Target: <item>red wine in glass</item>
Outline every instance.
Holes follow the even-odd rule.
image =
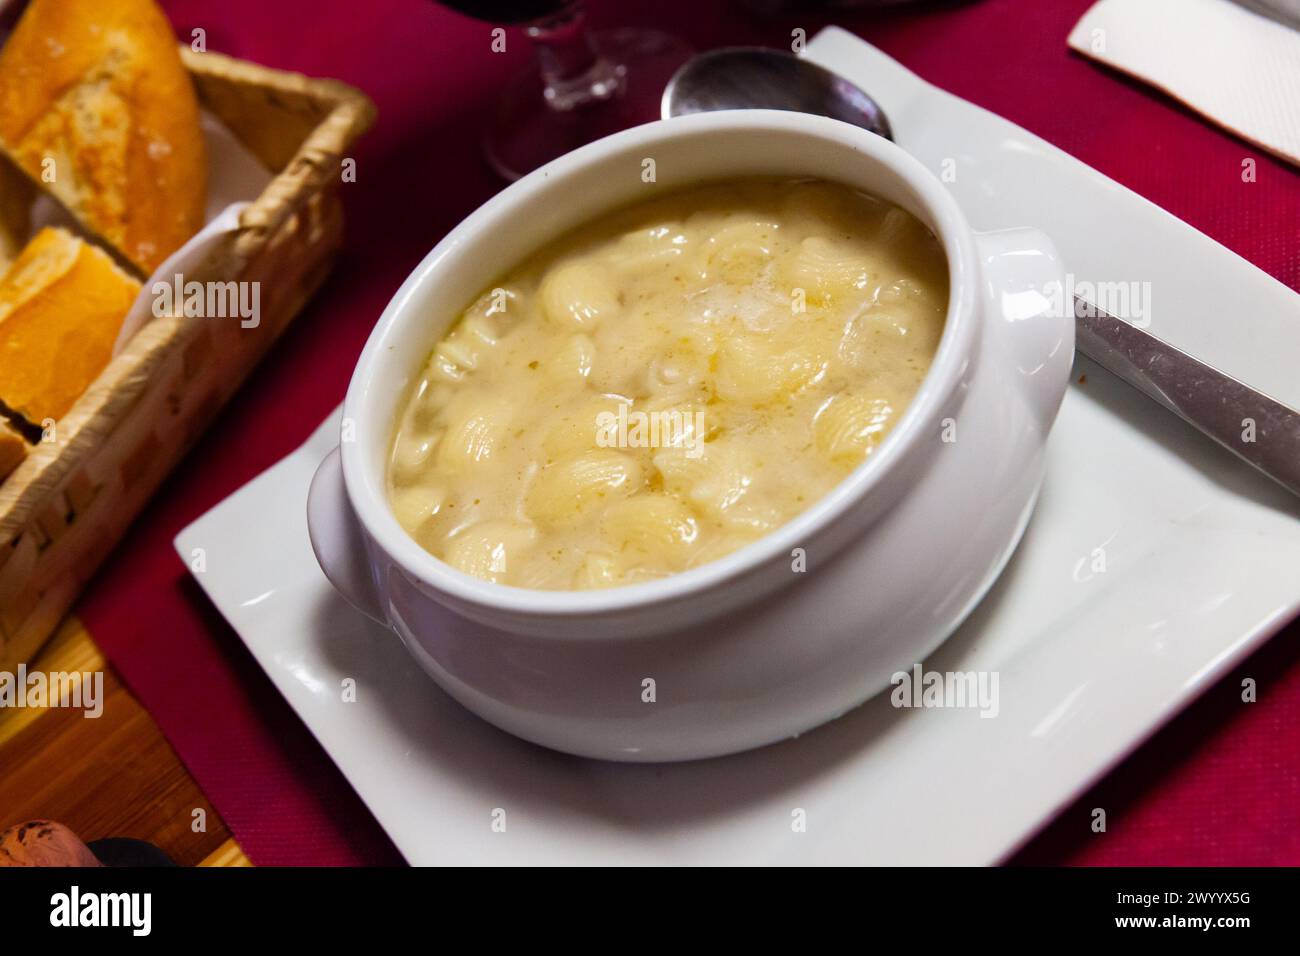
[[[563,154],[610,133],[659,119],[662,93],[673,73],[692,55],[689,46],[671,35],[648,29],[589,30],[580,0],[437,0],[445,6],[484,21],[520,25],[534,46],[539,70],[509,82],[484,133],[484,151],[490,163],[503,177],[513,180]]]

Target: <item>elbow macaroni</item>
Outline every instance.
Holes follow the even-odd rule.
[[[754,179],[699,186],[602,217],[533,256],[468,308],[428,358],[398,420],[388,468],[389,499],[397,520],[424,548],[461,571],[499,583],[550,589],[598,588],[655,579],[712,561],[772,531],[814,503],[872,453],[918,390],[939,343],[948,297],[946,262],[940,245],[919,221],[898,207],[826,182]]]

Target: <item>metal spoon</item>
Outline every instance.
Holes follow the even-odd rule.
[[[790,54],[764,48],[737,47],[710,51],[695,57],[678,69],[665,88],[661,109],[664,118],[702,112],[751,108],[777,109],[823,115],[862,127],[892,141],[892,131],[884,112],[874,100],[854,84],[823,68]]]
[[[1078,350],[1295,494],[1300,496],[1300,413],[1195,358],[1150,333],[1116,317],[1076,296],[1074,304]],[[671,79],[661,100],[664,118],[705,111],[754,108],[781,109],[819,114],[856,125],[893,140],[886,113],[870,96],[847,80],[792,54],[761,48],[731,48],[708,52],[686,63]]]

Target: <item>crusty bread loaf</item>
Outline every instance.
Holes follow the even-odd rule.
[[[61,824],[47,820],[35,820],[0,831],[0,867],[102,867],[102,863],[72,830]]]
[[[26,455],[28,448],[27,444],[23,437],[4,420],[0,420],[0,482],[16,468]]]
[[[193,83],[182,65],[171,26],[152,0],[32,0],[0,54],[0,147],[77,216],[85,226],[103,237],[147,274],[202,227],[206,200],[206,159]]]
[[[34,237],[0,281],[0,402],[33,425],[61,417],[107,364],[124,318],[140,290],[140,283],[120,269],[106,252],[59,229],[45,228]]]

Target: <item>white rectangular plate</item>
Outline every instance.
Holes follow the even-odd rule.
[[[1088,384],[1071,388],[1051,439],[1047,481],[1029,532],[1005,574],[971,619],[926,665],[937,670],[993,670],[1000,675],[1000,711],[990,720],[971,710],[895,710],[883,695],[829,726],[783,744],[727,759],[665,766],[613,765],[564,756],[513,739],[462,710],[421,673],[395,637],[347,608],[322,577],[310,549],[303,510],[313,469],[337,440],[337,420],[326,421],[304,446],[187,528],[175,542],[184,559],[203,547],[207,570],[195,576],[411,863],[992,863],[1006,856],[1098,777],[1289,618],[1300,604],[1300,512],[1294,499],[1104,372],[1080,360]],[[846,32],[828,29],[809,45],[807,56],[861,84],[881,102],[893,120],[899,142],[937,171],[946,157],[960,162],[954,191],[976,229],[1034,224],[1052,234],[1079,279],[1152,281],[1155,331],[1283,400],[1300,401],[1292,360],[1300,351],[1299,296],[1186,225],[1023,130],[929,85]],[[1231,333],[1217,320],[1216,295],[1235,305]],[[339,688],[347,677],[357,681],[357,701],[344,703]]]

